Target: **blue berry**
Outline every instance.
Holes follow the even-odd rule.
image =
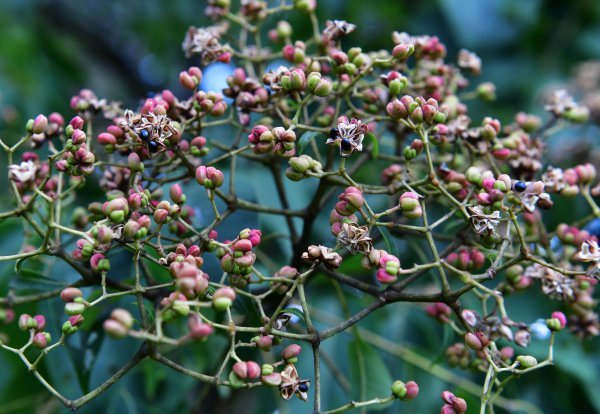
[[[527,184],[524,182],[520,181],[516,181],[513,187],[514,191],[519,192],[523,192],[527,188]]]
[[[340,144],[343,151],[349,151],[352,147],[350,140],[346,138],[344,138],[341,140],[341,144]]]
[[[145,141],[149,139],[149,131],[146,129],[142,129],[139,133],[140,138]]]
[[[150,152],[154,153],[158,151],[159,147],[158,143],[155,141],[149,141],[148,144],[148,148]]]

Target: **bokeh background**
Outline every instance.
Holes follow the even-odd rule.
[[[135,107],[149,93],[168,88],[183,95],[176,78],[179,71],[189,65],[179,47],[188,26],[210,24],[203,14],[205,2],[188,0],[74,1],[8,0],[0,2],[0,137],[7,142],[17,141],[29,117],[54,111],[70,115],[69,98],[83,87],[91,88],[101,97],[122,101],[125,107]],[[455,56],[462,46],[478,54],[484,62],[481,80],[496,83],[498,100],[493,104],[478,103],[472,112],[475,119],[489,113],[506,123],[520,110],[543,114],[542,96],[549,87],[571,84],[580,62],[600,59],[600,2],[593,0],[442,0],[422,2],[393,0],[319,0],[318,17],[342,19],[359,25],[346,44],[359,45],[365,50],[390,49],[393,30],[439,36],[448,47],[448,56]],[[215,391],[151,363],[145,363],[83,411],[115,413],[206,412],[206,406],[217,412],[269,413],[275,411],[295,413],[310,412],[310,408],[298,401],[283,406],[269,390],[247,393],[241,391],[230,399],[227,390]],[[548,413],[600,412],[600,358],[598,338],[581,343],[564,334],[556,347],[557,365],[532,374],[507,389],[507,396],[527,399]],[[105,345],[104,337],[89,335],[74,349],[44,368],[67,395],[76,396],[86,387],[96,385],[131,354],[135,342]],[[401,349],[407,345],[434,361],[430,369],[443,362],[443,348],[450,344],[449,333],[427,320],[420,309],[396,304],[367,319],[366,323]],[[51,413],[64,411],[11,354],[0,353],[0,413]],[[449,385],[391,354],[373,357],[373,373],[367,377],[377,395],[388,394],[387,374],[378,374],[377,369],[386,364],[392,378],[414,378],[420,381],[422,395],[405,409],[423,413],[439,411],[439,393]],[[572,129],[549,141],[557,162],[579,163],[590,159],[598,167],[600,134],[596,125]],[[331,354],[332,364],[350,372],[347,344],[351,338],[342,334],[325,345],[324,351]],[[16,226],[0,224],[0,253],[11,252],[21,243]],[[552,304],[518,297],[511,306],[526,322],[531,309],[552,309]],[[325,406],[332,407],[348,401],[348,391],[334,384],[324,384]],[[306,38],[311,30],[307,20],[294,12],[282,15],[294,25],[294,39]],[[182,357],[199,366],[211,366],[211,356],[207,349],[190,347]],[[14,272],[11,266],[3,263],[0,267],[0,295],[5,295]],[[318,298],[320,308],[336,314],[338,307],[334,296]],[[580,208],[568,202],[549,219],[557,224],[564,214]],[[1,209],[9,208],[5,190],[0,195]],[[534,341],[532,349],[542,355],[544,343]],[[43,308],[60,319],[60,307]],[[475,408],[477,400],[457,390]],[[0,170],[6,168],[6,157],[0,155]],[[311,373],[308,357],[301,369]],[[361,306],[362,298],[355,298],[353,309]],[[388,412],[404,409],[395,404]],[[0,183],[4,190],[7,184],[3,176]],[[22,311],[36,312],[33,306]],[[481,383],[481,375],[472,377]]]

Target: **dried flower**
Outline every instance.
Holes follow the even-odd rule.
[[[296,369],[295,365],[289,363],[281,374],[281,383],[279,386],[281,396],[286,400],[291,399],[294,394],[303,401],[307,401],[308,396],[307,392],[310,386],[310,380],[301,380]]]
[[[342,223],[342,230],[338,233],[337,238],[338,242],[344,247],[348,249],[353,254],[362,253],[367,254],[372,248],[372,240],[369,236],[369,230],[367,226],[360,226],[355,223],[350,222]]]
[[[500,212],[497,210],[490,214],[485,214],[482,206],[477,206],[473,207],[469,207],[468,209],[471,215],[470,217],[470,221],[474,229],[477,234],[486,234],[488,235],[495,234],[496,229],[500,222]]]

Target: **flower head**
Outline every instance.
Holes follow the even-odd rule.
[[[359,120],[354,118],[350,120],[345,116],[343,116],[338,119],[337,127],[331,130],[330,135],[326,143],[339,145],[340,149],[340,155],[343,157],[349,157],[355,150],[362,151],[363,147],[362,143],[365,133],[368,132],[368,126]]]

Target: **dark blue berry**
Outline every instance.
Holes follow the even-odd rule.
[[[298,389],[300,392],[304,392],[308,391],[308,384],[304,383],[300,383],[298,387]]]
[[[150,152],[154,153],[158,151],[159,147],[158,143],[155,141],[149,141],[148,144],[148,148]]]
[[[149,131],[146,129],[142,129],[139,133],[140,138],[145,141],[149,139]]]
[[[329,133],[329,137],[332,139],[336,139],[338,137],[339,133],[338,129],[336,128],[332,128]]]
[[[524,182],[520,181],[516,181],[513,187],[514,191],[519,192],[523,192],[527,188],[527,184]]]
[[[346,138],[343,138],[340,144],[343,151],[347,151],[351,150],[352,146],[350,140]]]

